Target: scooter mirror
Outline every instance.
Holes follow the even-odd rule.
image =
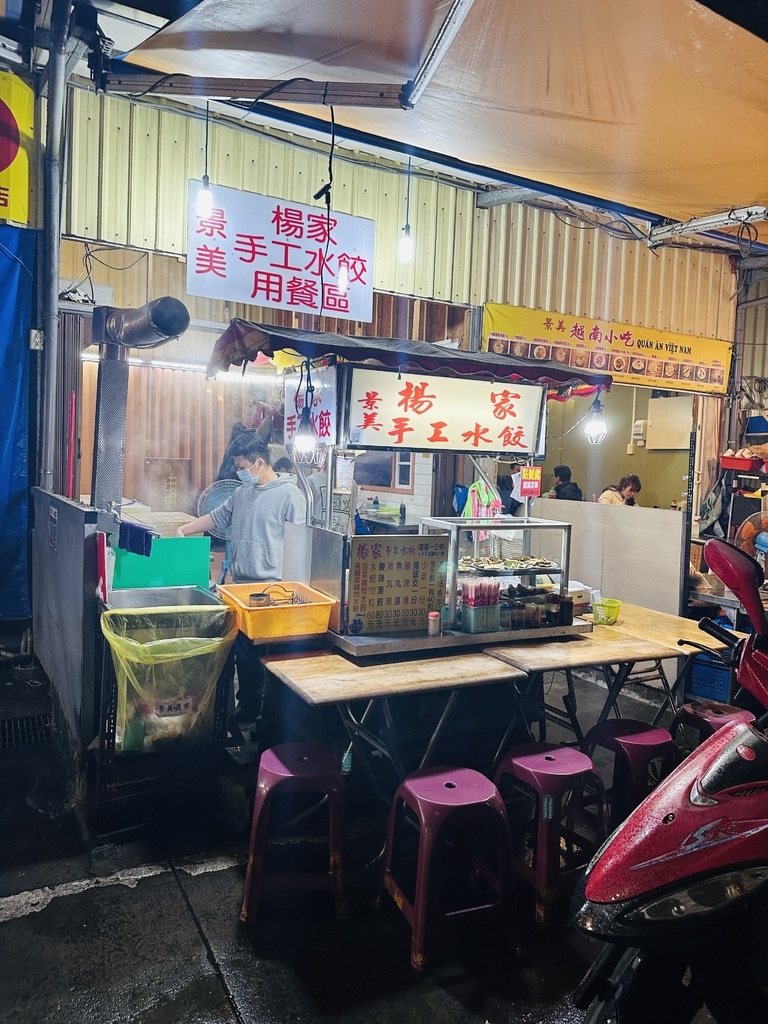
[[[704,556],[707,564],[717,577],[734,593],[746,610],[758,634],[764,635],[768,634],[768,623],[758,590],[764,581],[763,571],[755,559],[739,549],[718,539],[708,539],[704,546]]]

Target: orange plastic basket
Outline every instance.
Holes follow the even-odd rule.
[[[237,611],[239,629],[253,640],[275,640],[315,635],[325,633],[329,625],[331,610],[335,603],[333,599],[302,583],[290,581],[283,581],[278,583],[247,583],[222,585],[217,588],[222,600]],[[250,607],[251,595],[269,595],[276,604],[266,607]]]

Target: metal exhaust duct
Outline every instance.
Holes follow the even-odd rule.
[[[119,523],[124,471],[128,385],[128,350],[132,348],[156,348],[180,336],[189,326],[189,314],[183,303],[173,297],[165,296],[137,309],[122,309],[104,306],[95,308],[93,314],[92,343],[101,345],[97,382],[91,503],[97,510],[97,525],[99,532],[114,533]]]

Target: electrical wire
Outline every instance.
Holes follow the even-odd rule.
[[[0,243],[0,248],[10,259],[14,259],[27,273],[34,281],[34,276],[30,270],[22,260],[2,243]]]
[[[133,262],[120,266],[112,265],[99,258],[95,253],[102,252],[120,252],[120,249],[107,246],[92,248],[88,242],[83,242],[84,247],[83,264],[84,269],[65,291],[59,293],[59,299],[65,301],[72,296],[83,282],[87,281],[90,287],[91,300],[95,303],[95,295],[92,277],[93,269],[93,262],[98,263],[108,269],[115,271],[124,271],[129,270],[148,257],[148,252],[141,253]]]
[[[283,90],[288,86],[297,82],[311,82],[311,79],[304,77],[295,77],[284,81],[266,90],[248,104],[241,116],[240,120],[246,117],[253,112],[256,106],[265,99]],[[235,101],[228,101],[241,108],[244,105]],[[328,84],[326,82],[325,86],[326,94]]]
[[[325,293],[324,276],[331,239],[331,208],[333,177],[333,166],[336,143],[336,132],[335,113],[333,105],[329,105],[331,132],[331,138],[328,159],[328,183],[315,196],[323,195],[326,205],[326,238],[325,249],[320,267],[320,308],[317,316],[322,316],[325,305]]]

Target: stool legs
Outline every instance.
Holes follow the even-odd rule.
[[[509,938],[514,926],[514,904],[512,899],[511,848],[505,810],[494,785],[482,775],[469,769],[436,768],[417,771],[400,786],[394,800],[388,826],[383,884],[412,928],[411,966],[419,971],[425,967],[428,931],[432,923],[479,913],[493,913],[502,918]],[[448,838],[452,841],[451,867],[465,873],[472,883],[467,892],[454,883],[450,894],[470,895],[465,904],[446,902],[437,875]],[[404,840],[411,825],[418,825],[415,873],[412,890],[406,879],[402,859]],[[487,855],[490,851],[495,857],[495,864],[489,864]],[[479,881],[486,887],[474,895]]]
[[[524,745],[507,753],[496,772],[496,783],[507,799],[514,794],[533,804],[533,816],[525,824],[526,831],[530,826],[533,837],[532,847],[515,856],[514,867],[516,874],[535,891],[536,899],[536,919],[543,923],[551,918],[561,893],[576,877],[606,835],[605,795],[601,778],[586,755],[578,751],[545,743]],[[587,790],[596,806],[594,820],[586,821]],[[580,821],[584,825],[581,833],[576,826]],[[586,832],[587,823],[592,834]]]
[[[589,730],[584,740],[583,749],[590,757],[598,747],[610,751],[613,755],[613,777],[610,792],[611,823],[614,828],[622,821],[641,803],[656,784],[669,774],[679,761],[679,750],[668,731],[641,721],[624,719],[602,721]],[[657,773],[656,779],[651,775],[655,766]]]
[[[243,899],[240,920],[244,923],[256,916],[259,892],[269,889],[327,889],[334,892],[337,917],[345,917],[347,912],[346,890],[343,866],[344,858],[345,821],[343,797],[343,780],[333,751],[319,744],[282,744],[264,752],[261,758],[255,797]],[[268,841],[272,801],[277,793],[304,793],[317,795],[319,801],[327,803],[329,828],[329,864],[327,872],[285,874],[263,872]]]

